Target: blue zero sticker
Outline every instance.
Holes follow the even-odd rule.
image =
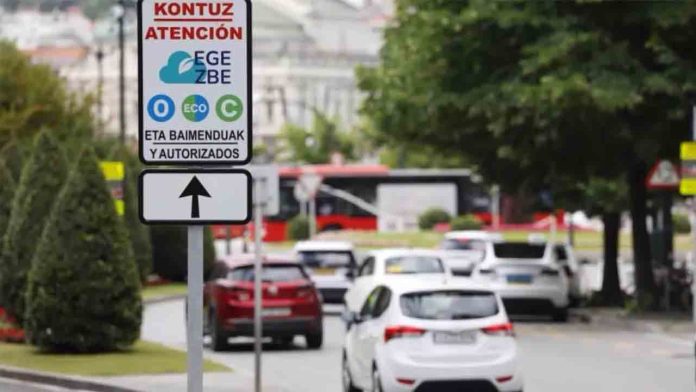
[[[173,116],[175,112],[175,105],[172,99],[168,96],[163,94],[158,95],[154,96],[149,100],[147,108],[149,116],[154,120],[158,122],[164,122],[170,120]]]

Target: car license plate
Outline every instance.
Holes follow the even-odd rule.
[[[312,268],[312,273],[316,275],[333,275],[336,273],[336,269],[332,268],[314,268],[313,270]]]
[[[513,284],[531,284],[533,279],[531,275],[523,274],[520,274],[516,275],[507,275],[507,282]]]
[[[474,344],[476,341],[476,336],[475,332],[471,331],[462,331],[460,332],[434,332],[433,337],[435,344]]]
[[[290,308],[284,307],[280,307],[276,308],[266,308],[262,309],[262,316],[265,317],[280,317],[287,316],[291,314]]]

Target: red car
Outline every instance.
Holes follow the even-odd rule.
[[[263,259],[262,296],[263,336],[272,338],[275,343],[289,345],[297,334],[305,336],[308,348],[319,349],[323,341],[322,304],[317,290],[302,266],[294,260],[268,256]],[[205,304],[205,329],[211,337],[213,350],[220,351],[228,348],[228,338],[243,336],[253,336],[254,295],[253,290],[254,272],[253,255],[237,255],[218,262],[205,286],[204,298]]]

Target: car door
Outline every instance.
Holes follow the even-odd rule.
[[[368,296],[360,310],[359,315],[361,321],[354,326],[352,347],[354,352],[354,363],[356,372],[355,377],[360,386],[366,388],[370,385],[371,375],[371,366],[372,362],[371,353],[372,351],[369,346],[370,337],[373,327],[372,320],[374,308],[377,304],[382,287],[376,287]]]
[[[367,296],[373,288],[375,259],[373,256],[368,256],[363,262],[358,270],[358,274],[351,289],[345,294],[345,300],[348,310],[355,312],[359,312],[364,301]]]

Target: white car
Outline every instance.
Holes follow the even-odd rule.
[[[443,240],[438,247],[442,252],[442,257],[455,276],[470,276],[475,266],[483,260],[485,253],[487,243],[501,238],[499,233],[491,233],[479,230],[464,230],[462,231],[453,231],[446,233]]]
[[[344,319],[348,324],[343,353],[342,380],[344,392],[368,391],[391,392],[465,391],[490,392],[523,391],[523,380],[518,365],[517,348],[513,329],[500,298],[494,291],[460,278],[445,278],[441,281],[395,278],[374,288],[358,312],[345,312]]]
[[[476,281],[487,285],[498,292],[505,303],[508,313],[542,313],[551,315],[555,321],[567,321],[569,298],[569,285],[567,277],[560,266],[555,262],[553,248],[550,244],[543,242],[503,242],[489,242],[484,261],[477,266],[472,274],[472,278]]]
[[[438,251],[422,249],[407,249],[388,249],[373,251],[369,253],[360,265],[352,286],[346,293],[344,299],[348,310],[358,311],[370,292],[378,285],[390,277],[402,275],[412,276],[416,275],[420,278],[431,276],[438,277],[451,276],[451,272],[442,260]]]
[[[352,283],[357,267],[354,247],[352,243],[344,241],[300,241],[295,245],[294,250],[300,263],[305,266],[320,293],[325,303],[342,303],[344,295]]]
[[[572,304],[578,304],[585,295],[580,267],[573,248],[569,243],[558,243],[553,246],[555,262],[562,268],[568,279],[569,285],[569,299]]]

